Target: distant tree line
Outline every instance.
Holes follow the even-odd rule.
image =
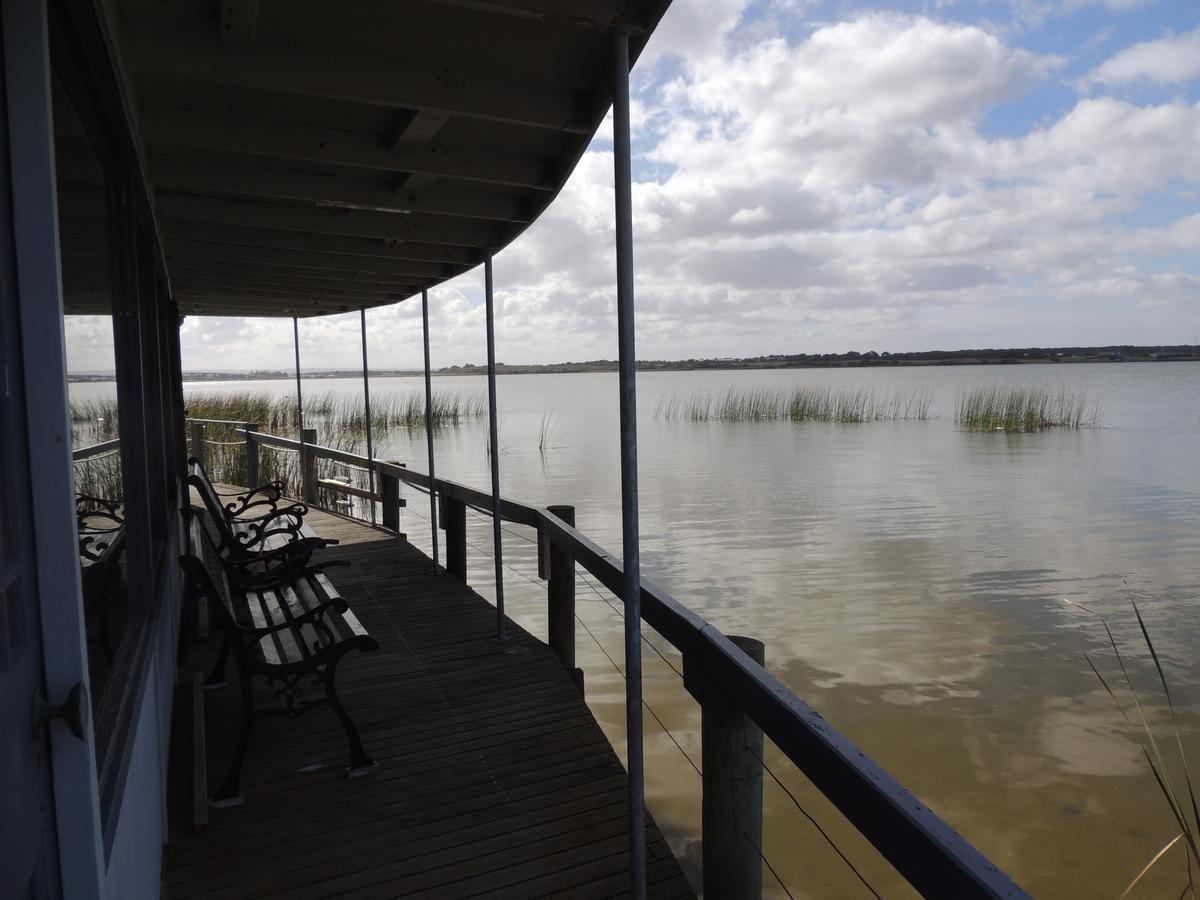
[[[1082,346],[937,350],[901,352],[854,351],[820,354],[779,354],[755,357],[670,360],[638,360],[637,367],[640,371],[866,367],[945,365],[978,365],[1052,363],[1092,363],[1200,361],[1200,345],[1110,345],[1087,347]],[[497,364],[497,372],[508,374],[595,372],[617,371],[618,361],[601,359],[578,362],[517,365]],[[294,378],[292,370],[257,370],[249,372],[188,372],[183,375],[187,381],[222,380],[258,380]],[[486,373],[486,366],[473,364],[450,366],[436,371],[443,375],[476,375]],[[361,369],[305,371],[304,378],[361,377]],[[111,374],[71,374],[70,381],[107,381],[113,379]],[[413,370],[372,370],[374,377],[407,376],[421,374]]]

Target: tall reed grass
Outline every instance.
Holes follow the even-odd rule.
[[[236,391],[227,393],[184,396],[188,417],[234,423],[255,423],[265,432],[293,436],[299,425],[295,397],[272,397],[254,391]],[[315,392],[304,398],[304,426],[317,429],[317,444],[356,453],[364,453],[366,421],[364,407],[356,398]],[[211,478],[227,484],[246,485],[245,441],[237,424],[208,424],[205,428],[207,467]],[[70,406],[73,446],[86,446],[118,437],[118,412],[116,399],[73,401]],[[380,431],[396,428],[423,429],[426,425],[424,392],[384,393],[372,398],[372,426]],[[110,499],[122,497],[119,453],[77,462],[75,467],[76,491]],[[436,392],[432,396],[431,423],[434,429],[454,426],[487,413],[484,395]],[[281,480],[293,496],[301,490],[298,453],[262,445],[259,449],[260,481]],[[367,471],[322,459],[318,465],[318,477],[349,477],[356,486],[367,487]],[[322,500],[333,504],[333,495]]]
[[[671,392],[661,397],[655,407],[654,418],[666,421],[716,421],[727,422],[772,421],[852,423],[903,420],[924,420],[930,417],[931,400],[927,392],[881,394],[872,389],[798,386],[793,388],[731,388],[722,393],[702,391],[689,393]]]
[[[250,392],[232,392],[225,394],[185,396],[185,406],[190,417],[257,423],[267,429],[294,427],[298,425],[295,397],[271,397]],[[304,421],[309,426],[325,423],[342,430],[365,431],[366,415],[362,402],[356,397],[326,393],[311,394],[304,398]],[[372,398],[371,418],[373,426],[385,429],[394,427],[423,428],[425,424],[425,401],[423,393],[414,391],[405,393],[383,393]],[[485,415],[487,402],[481,393],[434,392],[431,405],[431,420],[434,428],[450,426]]]
[[[1029,432],[1052,428],[1076,428],[1096,426],[1100,420],[1099,404],[1090,402],[1084,393],[1020,387],[980,387],[968,391],[959,398],[956,422],[969,430],[984,431]]]
[[[1106,678],[1090,653],[1083,654],[1089,666],[1140,746],[1144,757],[1179,832],[1154,853],[1121,894],[1119,900],[1126,900],[1145,877],[1178,845],[1182,846],[1185,857],[1181,875],[1187,877],[1182,891],[1172,896],[1197,898],[1195,872],[1200,870],[1200,803],[1191,778],[1191,766],[1185,750],[1181,727],[1161,659],[1136,601],[1131,596],[1130,601],[1144,645],[1152,662],[1169,716],[1170,730],[1178,767],[1182,774],[1182,783],[1172,776],[1164,750],[1146,713],[1146,704],[1139,696],[1130,677],[1130,668],[1105,617],[1088,606],[1069,600],[1065,601],[1100,621],[1117,667],[1118,676]],[[1119,694],[1128,696],[1127,704],[1120,699]]]

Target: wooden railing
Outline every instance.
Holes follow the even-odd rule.
[[[1027,893],[745,651],[756,643],[729,637],[646,578],[641,579],[642,619],[683,654],[684,684],[703,710],[705,893],[711,896],[742,897],[761,894],[760,842],[743,838],[761,834],[762,786],[761,734],[766,734],[787,757],[925,898],[1025,898]],[[501,519],[538,530],[539,575],[548,581],[550,647],[576,679],[574,642],[574,567],[576,563],[619,597],[622,586],[622,560],[576,529],[572,507],[538,507],[500,498]],[[444,478],[435,480],[392,461],[373,461],[385,527],[398,529],[400,483],[437,495],[448,574],[467,581],[466,509],[492,514],[492,494]],[[313,443],[264,434],[239,422],[241,427],[251,457],[259,444],[300,451],[306,460],[302,472],[315,472],[315,459],[324,458],[366,468],[367,458]],[[317,481],[305,476],[304,495],[315,500]]]
[[[120,439],[115,439],[88,446],[74,449],[72,453],[72,457],[73,461],[77,462],[108,454],[119,450],[121,444]]]

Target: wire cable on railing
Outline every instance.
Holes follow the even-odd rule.
[[[814,816],[805,809],[792,792],[773,771],[763,758],[748,747],[769,776],[781,788],[801,814],[806,818],[876,900],[882,900],[881,897],[817,821]],[[660,727],[698,775],[702,777],[702,772],[652,707],[643,697],[643,704]],[[614,615],[623,621],[624,613],[599,591],[584,571],[578,571],[578,575],[588,589],[609,608]],[[625,680],[625,674],[581,617],[577,613],[575,618],[621,678]],[[643,634],[642,641],[683,681],[683,673],[660,649]],[[792,898],[791,893],[760,849],[750,841],[788,897]],[[506,563],[504,568],[539,587],[544,587],[543,582]],[[535,544],[536,540],[507,529],[502,529],[507,533],[522,540]],[[486,522],[490,519],[476,513],[468,506],[467,511],[476,519]],[[473,549],[490,559],[489,554],[477,545],[467,542]],[[418,513],[412,512],[419,518],[429,518]]]
[[[784,792],[800,812],[817,830],[825,841],[845,863],[864,886],[877,900],[883,900],[880,896],[812,815],[803,807],[791,791],[770,768],[762,757],[752,748],[747,746],[746,748],[762,764],[763,768]]]
[[[793,896],[781,878],[767,858],[760,847],[756,844],[747,832],[742,832],[742,834],[756,851],[762,861],[767,867],[781,888],[790,900],[794,900]]]
[[[698,776],[702,777],[702,771],[696,764],[674,736],[670,730],[646,700],[643,698],[642,703],[664,732],[679,751],[686,759]],[[576,615],[577,620],[610,663],[619,676],[624,680],[627,677],[580,616]]]
[[[614,614],[623,621],[624,613],[599,591],[582,571],[578,573],[585,584],[601,601],[605,603]],[[682,681],[684,678],[683,674],[671,660],[663,654],[661,650],[643,634],[642,640]]]
[[[643,696],[642,704],[650,715],[659,725],[662,731],[676,748],[680,752],[697,775],[701,774],[700,769],[688,753],[678,741],[666,724],[654,710]],[[588,632],[588,636],[595,642],[595,646],[600,648],[600,653],[602,653],[620,677],[625,678],[625,674],[620,667],[596,637],[583,619],[576,613],[575,620],[583,626],[583,630]],[[537,578],[531,577],[524,572],[504,562],[504,568],[509,570],[512,574],[520,576],[530,583],[540,588],[546,588],[545,583]],[[493,558],[481,547],[467,540],[467,546],[489,559]]]

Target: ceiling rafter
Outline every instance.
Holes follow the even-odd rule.
[[[380,182],[351,176],[336,176],[235,162],[177,159],[168,154],[151,154],[149,165],[151,179],[160,190],[191,193],[210,193],[334,205],[346,208],[397,213],[420,212],[501,221],[522,221],[522,204],[517,196],[438,186],[419,194],[407,189],[397,191]]]
[[[324,254],[338,254],[362,257],[432,262],[473,266],[481,261],[478,251],[473,248],[413,241],[394,241],[338,235],[320,235],[291,230],[248,226],[234,223],[214,223],[174,219],[160,215],[168,246],[177,240],[212,242]]]
[[[172,193],[159,191],[157,205],[160,216],[209,223],[224,223],[283,230],[301,231],[317,234],[453,245],[467,247],[486,247],[498,241],[500,232],[490,224],[467,219],[334,208],[290,205]]]
[[[141,128],[144,140],[152,146],[177,147],[360,168],[390,173],[407,172],[549,191],[556,188],[553,166],[539,158],[432,143],[416,151],[392,152],[378,136],[293,123],[274,122],[262,117],[197,111],[175,107],[147,104],[142,107]]]
[[[462,71],[421,66],[407,66],[395,62],[258,43],[252,47],[205,40],[180,30],[129,24],[121,46],[127,64],[133,71],[152,76],[166,76],[379,105],[398,109],[435,110],[445,113],[538,128],[589,135],[596,125],[591,119],[592,98],[564,88],[508,81],[494,74],[485,76]]]

